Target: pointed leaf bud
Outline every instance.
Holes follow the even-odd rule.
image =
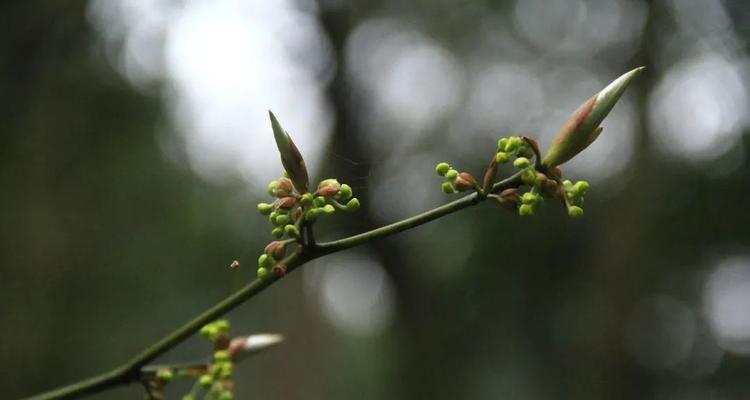
[[[281,162],[294,185],[301,193],[307,192],[309,179],[304,161],[299,151],[291,139],[288,133],[283,129],[273,113],[269,111],[274,136],[281,158]]]
[[[436,174],[439,176],[445,176],[448,171],[450,170],[450,166],[448,163],[442,162],[438,164],[437,163],[435,170]]]
[[[484,175],[482,188],[485,193],[489,193],[495,180],[497,172],[498,166],[497,168],[497,163],[495,158],[493,158],[487,168]]]
[[[600,124],[612,109],[632,80],[640,74],[645,67],[639,67],[624,74],[611,83],[601,91],[593,96],[576,110],[563,125],[553,140],[549,150],[542,161],[543,165],[549,168],[563,163],[569,160],[586,148],[596,139],[601,131]]]
[[[317,189],[317,193],[322,196],[326,196],[327,197],[336,195],[339,191],[342,185],[335,179],[327,179],[320,182]]]

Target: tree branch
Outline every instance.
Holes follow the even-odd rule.
[[[177,345],[199,330],[203,326],[215,320],[256,295],[284,276],[284,272],[274,272],[261,279],[256,279],[147,348],[126,363],[108,372],[47,392],[28,398],[27,400],[73,399],[97,393],[116,386],[140,381],[143,373],[142,368],[152,361]],[[288,256],[279,263],[286,265],[286,274],[307,262],[316,258],[363,244],[373,240],[386,237],[413,228],[468,207],[475,205],[486,199],[487,197],[476,192],[454,201],[417,215],[373,230],[338,240],[312,245]],[[493,185],[491,192],[495,193],[508,188],[521,186],[520,173],[516,173],[510,177]],[[308,232],[308,240],[312,239],[311,232]]]

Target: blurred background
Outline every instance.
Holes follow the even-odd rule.
[[[567,115],[615,77],[641,64],[648,67],[607,118],[601,139],[563,168],[566,177],[591,181],[584,219],[570,220],[563,208],[551,203],[526,220],[487,203],[392,238],[315,261],[230,314],[234,333],[280,332],[288,338],[282,346],[241,363],[237,369],[237,397],[273,399],[489,399],[750,399],[750,103],[750,7],[745,0],[517,0],[513,1],[279,0],[72,0],[5,1],[0,7],[0,222],[0,381],[4,398],[20,398],[111,369],[253,278],[257,255],[271,238],[266,220],[255,211],[255,204],[266,200],[265,185],[282,172],[266,113],[272,108],[302,150],[313,179],[335,177],[352,185],[363,206],[358,215],[326,217],[317,228],[319,237],[333,238],[379,226],[448,201],[432,168],[441,160],[480,176],[499,136],[530,133],[545,147]],[[162,358],[162,362],[187,360],[209,354],[204,339],[193,338]],[[142,387],[134,384],[94,396],[105,400],[142,398]],[[168,388],[169,398],[179,398],[189,386],[178,382]],[[235,258],[243,264],[237,272],[228,268]]]

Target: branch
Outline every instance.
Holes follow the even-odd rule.
[[[26,400],[72,399],[94,394],[116,386],[141,381],[145,366],[189,337],[205,325],[215,320],[256,295],[283,277],[284,273],[274,272],[263,278],[256,279],[233,294],[218,303],[149,347],[126,363],[110,371],[79,382],[31,397]],[[475,205],[485,200],[487,196],[473,193],[462,198],[409,218],[363,233],[342,239],[310,246],[292,254],[279,263],[286,265],[286,274],[309,261],[322,256],[340,251],[413,228],[468,207]],[[520,173],[516,174],[494,185],[491,192],[495,193],[508,188],[517,187],[521,184]]]

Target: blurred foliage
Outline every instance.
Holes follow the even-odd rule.
[[[352,336],[333,327],[306,296],[302,270],[230,315],[235,332],[276,331],[289,338],[280,348],[236,367],[237,397],[290,398],[509,398],[516,399],[749,398],[750,359],[727,351],[716,369],[697,376],[680,369],[651,369],[634,360],[625,338],[633,311],[646,297],[669,296],[702,316],[703,284],[717,261],[731,255],[748,256],[750,240],[750,169],[744,155],[750,150],[750,134],[742,132],[742,162],[723,172],[656,152],[646,120],[647,91],[665,71],[655,67],[643,75],[635,88],[639,117],[634,158],[625,172],[591,186],[584,219],[570,220],[562,208],[546,207],[530,220],[488,205],[465,211],[397,237],[371,244],[393,282],[397,299],[396,320],[383,332],[373,336]],[[148,95],[131,87],[112,67],[86,17],[86,2],[33,1],[4,3],[0,8],[3,34],[0,38],[0,222],[0,361],[3,398],[17,398],[77,380],[115,366],[253,277],[255,268],[228,269],[235,257],[250,267],[264,244],[264,232],[255,232],[262,221],[253,208],[265,190],[236,181],[219,184],[206,181],[163,154],[161,141],[174,132],[157,91]],[[361,20],[378,15],[398,15],[450,47],[472,47],[471,29],[479,17],[510,12],[511,2],[421,2],[369,1],[342,5],[332,1],[319,15],[342,64],[345,38]],[[379,164],[357,133],[364,111],[352,105],[342,67],[329,85],[336,127],[329,151],[359,162],[331,157],[318,173],[350,182],[367,175]],[[653,3],[639,51],[617,70],[654,63],[647,49],[659,38],[662,19],[669,18],[662,3]],[[339,233],[356,232],[386,224],[364,199],[359,217],[322,227]],[[164,358],[177,361],[205,355],[205,345],[193,338]],[[747,35],[747,5],[742,1],[725,2],[740,35]],[[140,396],[141,388],[135,385],[96,396],[112,400]],[[463,169],[481,172],[495,145],[489,140],[487,154],[464,162]],[[437,134],[420,145],[435,151],[435,162],[447,152]],[[424,165],[424,179],[431,180],[434,162]],[[578,61],[583,64],[608,55],[604,52]],[[363,200],[371,187],[355,188]],[[438,244],[438,237],[456,244],[454,248]],[[551,58],[544,66],[554,70],[556,60]],[[176,387],[173,396],[187,390]]]

